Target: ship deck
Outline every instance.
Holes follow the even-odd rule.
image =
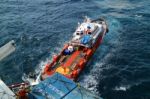
[[[61,67],[64,68],[68,68],[69,69],[69,73],[67,74],[69,74],[74,70],[77,63],[79,63],[81,58],[83,58],[84,53],[83,52],[82,50],[77,50],[72,53],[73,54],[67,55],[63,55],[60,57],[58,62],[55,62],[57,63],[53,66],[53,70],[56,70]]]

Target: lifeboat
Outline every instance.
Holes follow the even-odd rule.
[[[91,19],[86,17],[84,21],[80,24],[79,24],[72,37],[70,41],[64,45],[64,46],[59,54],[54,56],[51,63],[46,64],[42,73],[41,74],[41,79],[43,80],[55,73],[59,73],[65,76],[70,79],[75,80],[76,80],[79,75],[84,69],[84,68],[89,60],[101,43],[105,35],[108,31],[108,28],[105,20],[101,18],[95,20],[91,20]]]

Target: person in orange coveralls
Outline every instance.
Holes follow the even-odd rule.
[[[27,90],[25,85],[21,85],[19,90],[17,94],[18,98],[17,96],[17,99],[28,99],[27,95],[28,91],[29,90]]]

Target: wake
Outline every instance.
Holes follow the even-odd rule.
[[[109,28],[109,33],[106,34],[102,43],[95,53],[91,60],[92,62],[87,65],[85,69],[86,69],[83,73],[79,78],[79,81],[81,85],[82,86],[91,91],[94,93],[100,94],[99,90],[97,88],[102,77],[101,73],[103,70],[104,69],[108,69],[112,67],[110,66],[106,66],[107,61],[113,56],[113,52],[117,50],[116,47],[119,43],[119,38],[120,34],[119,30],[122,28],[120,23],[117,19],[111,18],[109,18],[107,19],[108,23],[107,21]],[[89,68],[89,71],[86,72],[86,70],[88,70]]]

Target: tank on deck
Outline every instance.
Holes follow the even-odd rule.
[[[55,74],[49,77],[34,87],[33,88],[30,94],[29,95],[30,99],[102,99],[102,98],[90,92],[84,88],[80,86],[71,80],[58,73],[55,73]]]

